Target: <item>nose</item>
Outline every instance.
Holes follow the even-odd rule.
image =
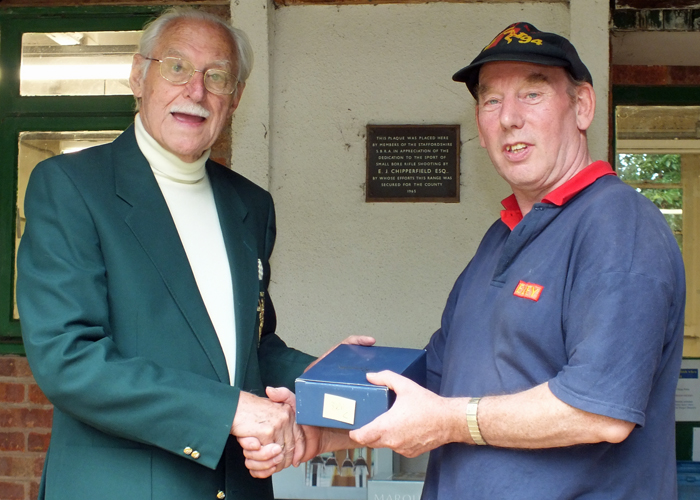
[[[523,105],[516,96],[510,96],[504,98],[501,105],[500,114],[500,120],[502,128],[505,130],[512,128],[521,128],[524,123],[524,116],[522,107]]]
[[[206,89],[204,85],[204,74],[199,71],[195,71],[195,72],[185,86],[185,88],[190,98],[195,102],[199,102],[203,100],[206,93]]]

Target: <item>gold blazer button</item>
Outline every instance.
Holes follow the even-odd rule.
[[[193,449],[192,448],[188,446],[183,451],[184,454],[189,456],[190,455],[193,453]]]
[[[200,453],[198,451],[194,450],[191,454],[191,457],[196,460],[197,459],[200,457]]]
[[[226,495],[225,494],[222,490],[218,491],[217,496],[216,494],[217,499],[222,500],[224,499]]]

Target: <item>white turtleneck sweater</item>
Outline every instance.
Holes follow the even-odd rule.
[[[222,347],[227,364],[231,385],[235,383],[236,342],[233,291],[231,272],[210,181],[206,173],[205,165],[210,153],[209,149],[194,163],[186,163],[162,147],[145,129],[138,113],[135,119],[135,133],[138,145],[151,166],[175,224],[195,278],[199,290]]]

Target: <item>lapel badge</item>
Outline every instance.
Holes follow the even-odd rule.
[[[259,300],[258,304],[259,322],[259,329],[258,333],[259,337],[258,342],[258,346],[260,345],[263,328],[264,322],[264,292],[261,291]]]
[[[258,342],[258,346],[260,345],[262,334],[264,322],[264,291],[259,291],[259,297],[258,306],[257,310],[259,314]],[[262,281],[264,276],[263,266],[260,258],[257,260],[258,268],[258,277],[259,281]]]

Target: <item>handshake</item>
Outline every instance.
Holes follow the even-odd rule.
[[[443,398],[405,377],[386,370],[376,373],[367,373],[366,378],[371,384],[387,386],[397,396],[390,409],[362,427],[349,431],[345,429],[300,425],[296,423],[296,401],[294,393],[285,388],[267,388],[267,398],[261,398],[248,393],[241,393],[231,432],[237,438],[246,459],[246,466],[254,478],[265,478],[291,465],[297,466],[319,454],[331,451],[367,446],[373,448],[387,447],[407,457],[415,457],[448,442],[457,442],[462,439],[465,429],[464,417],[467,398]],[[351,336],[341,343],[370,346],[375,342],[374,338],[362,336]],[[330,353],[331,349],[318,360]]]
[[[362,446],[350,438],[348,432],[343,430],[299,425],[295,422],[296,410],[296,397],[289,389],[268,387],[266,391],[268,398],[262,398],[246,392],[241,392],[237,409],[230,433],[236,437],[243,450],[246,460],[246,465],[253,477],[265,478],[291,465],[297,466],[321,453],[338,449]],[[372,338],[365,336],[351,336],[341,343],[370,346],[376,341]],[[329,351],[318,359],[326,356]]]

